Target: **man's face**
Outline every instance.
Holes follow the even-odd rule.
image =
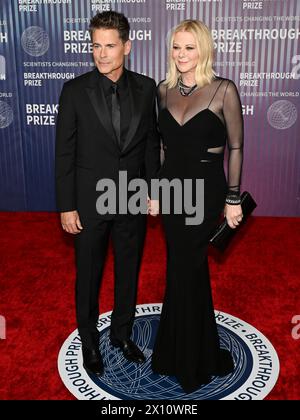
[[[131,42],[129,41],[123,43],[119,35],[119,32],[115,29],[96,29],[93,33],[92,37],[93,47],[93,56],[95,64],[100,72],[108,77],[113,79],[115,75],[119,75],[120,71],[122,70],[124,61],[124,57],[130,53],[131,47]]]

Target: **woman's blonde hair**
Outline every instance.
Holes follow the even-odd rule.
[[[199,61],[196,68],[195,77],[196,83],[199,88],[211,83],[216,76],[213,67],[214,47],[211,33],[208,27],[202,22],[198,20],[184,20],[173,29],[170,39],[169,48],[168,69],[166,79],[164,82],[168,89],[176,87],[180,76],[180,72],[177,69],[175,62],[172,57],[172,51],[174,38],[176,33],[184,31],[189,32],[194,36],[199,56]]]

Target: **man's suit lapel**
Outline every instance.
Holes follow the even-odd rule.
[[[119,148],[118,143],[113,128],[109,111],[103,90],[101,87],[98,74],[97,75],[98,70],[96,68],[91,74],[90,83],[86,90],[98,118],[101,124],[115,145]],[[124,151],[129,145],[133,139],[142,115],[143,101],[143,86],[137,82],[133,72],[127,71],[128,87],[131,111],[132,116],[122,151]]]
[[[86,87],[86,90],[91,102],[94,109],[101,124],[113,142],[118,146],[118,145],[112,125],[111,118],[103,90],[101,86],[98,74],[97,75],[98,70],[96,69],[91,73],[90,86]]]
[[[137,82],[136,78],[135,78],[133,73],[127,70],[127,75],[129,95],[130,100],[131,112],[132,117],[129,128],[123,147],[123,151],[126,149],[133,139],[137,129],[139,123],[141,118],[143,105],[143,86]]]

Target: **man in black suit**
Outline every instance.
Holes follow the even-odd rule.
[[[98,214],[96,208],[96,202],[99,195],[96,190],[96,183],[102,179],[112,179],[118,188],[119,171],[126,171],[128,180],[145,177],[148,182],[155,177],[160,165],[160,151],[159,138],[156,127],[155,99],[156,95],[156,85],[154,80],[142,75],[124,69],[124,57],[130,53],[131,45],[129,38],[129,23],[124,15],[115,11],[99,13],[91,19],[90,28],[96,69],[65,83],[60,98],[57,125],[56,150],[56,177],[57,205],[61,215],[61,223],[64,230],[75,235],[76,277],[76,313],[79,333],[82,341],[83,363],[87,372],[99,375],[103,374],[103,364],[99,349],[99,333],[96,326],[99,314],[98,298],[100,282],[107,249],[109,236],[111,235],[114,249],[115,289],[114,297],[115,301],[111,321],[110,344],[120,348],[127,359],[141,364],[145,359],[143,353],[130,338],[135,312],[137,282],[145,233],[146,215],[118,214]]]

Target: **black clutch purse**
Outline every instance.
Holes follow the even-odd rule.
[[[225,216],[223,221],[217,226],[210,237],[209,242],[213,246],[221,251],[225,250],[229,244],[231,240],[235,235],[241,225],[245,224],[246,221],[249,216],[257,206],[257,205],[253,198],[248,191],[246,191],[241,194],[241,205],[243,213],[243,218],[239,225],[234,229],[229,226]]]

